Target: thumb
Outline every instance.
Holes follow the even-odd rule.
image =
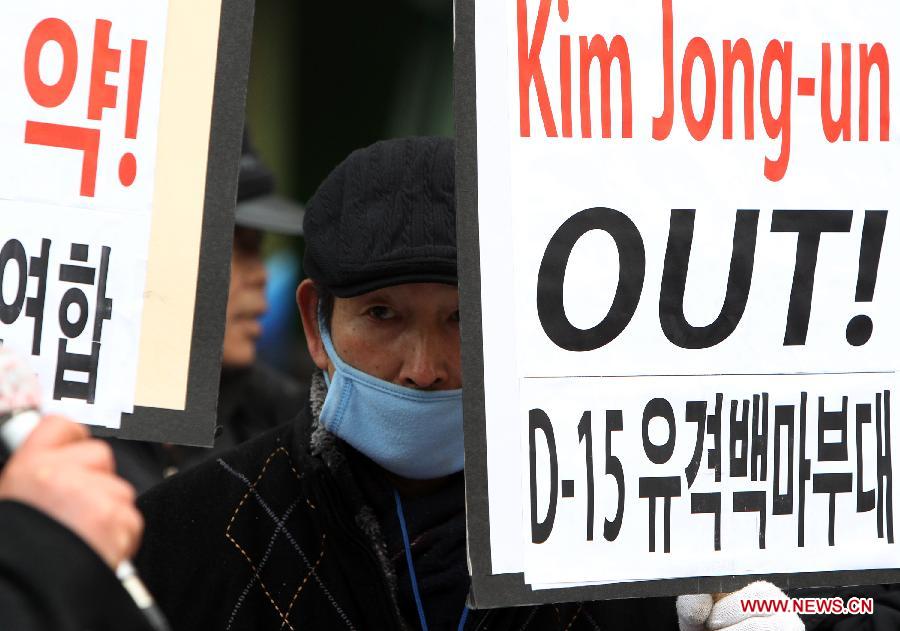
[[[695,594],[691,595],[683,595],[678,597],[676,603],[676,609],[678,617],[679,627],[681,631],[701,631],[705,628],[705,624],[713,607],[713,597],[709,594]]]

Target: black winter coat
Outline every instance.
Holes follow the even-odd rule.
[[[144,618],[111,570],[86,544],[73,533],[45,515],[25,505],[8,501],[0,501],[0,631],[151,631]]]
[[[252,631],[354,629],[417,629],[419,623],[398,579],[406,558],[392,554],[386,541],[396,539],[389,530],[399,527],[382,519],[363,499],[357,472],[347,462],[351,449],[314,423],[325,393],[321,379],[314,379],[312,404],[294,422],[249,442],[218,459],[176,476],[152,490],[139,500],[146,519],[146,535],[138,560],[139,571],[177,631]],[[464,629],[506,629],[631,631],[635,629],[677,631],[674,599],[664,598],[545,606],[470,612]],[[456,570],[465,576],[465,555],[460,556]],[[430,625],[431,630],[456,629],[455,618],[451,626]],[[458,536],[464,537],[464,525],[460,519]]]
[[[305,393],[297,382],[260,362],[246,369],[223,369],[220,380],[217,421],[218,431],[213,448],[191,447],[106,438],[114,451],[118,474],[130,482],[139,493],[143,493],[173,474],[190,468],[222,453],[295,417],[305,404]]]
[[[377,468],[315,423],[325,393],[321,379],[315,378],[310,403],[297,419],[193,470],[170,479],[140,499],[148,527],[138,562],[142,576],[178,631],[240,631],[358,629],[418,629],[403,552],[397,552],[398,524],[383,507],[394,500],[378,495]],[[470,612],[465,629],[499,630],[677,631],[674,598],[655,598],[516,608]],[[453,485],[434,499],[433,513],[442,513],[440,540],[414,562],[442,566],[428,578],[417,570],[420,588],[452,580],[460,611],[467,578],[464,553],[458,555],[452,540],[464,541],[463,501],[452,499]],[[900,589],[881,587],[807,591],[791,595],[874,596],[875,615],[850,617],[826,616],[805,619],[806,627],[818,631],[884,631],[900,629]],[[435,538],[436,529],[417,532],[413,520],[407,518],[413,545]],[[431,630],[456,629],[456,609],[439,624],[428,621]]]

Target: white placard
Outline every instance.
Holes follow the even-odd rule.
[[[740,5],[711,2],[596,3],[583,0],[476,3],[478,198],[491,559],[493,573],[522,572],[534,587],[679,577],[897,567],[896,545],[888,539],[888,505],[894,505],[893,486],[882,483],[882,538],[875,529],[875,509],[857,510],[856,492],[874,487],[875,478],[857,480],[856,406],[881,400],[885,437],[890,393],[897,394],[899,296],[892,289],[900,267],[900,193],[895,182],[900,156],[891,117],[900,96],[887,71],[900,53],[900,8],[893,2],[867,2],[864,10],[837,1],[781,3],[770,0]],[[797,541],[798,499],[790,516],[773,513],[772,481],[730,474],[730,443],[723,442],[721,480],[688,482],[685,470],[693,450],[684,408],[689,401],[752,401],[766,392],[771,410],[807,395],[809,475],[851,473],[851,491],[838,493],[832,520],[826,493],[806,490],[804,547]],[[560,498],[551,536],[535,543],[530,500],[529,413],[541,408],[558,432],[559,482],[573,480],[575,498]],[[627,483],[625,506],[630,526],[611,542],[602,537],[610,487],[602,474],[605,413],[620,409],[624,425],[617,436]],[[640,429],[645,405],[658,396],[673,406],[678,439],[666,473],[659,475],[645,452]],[[677,477],[682,495],[671,500],[671,547],[649,550],[649,501],[639,496],[639,477]],[[585,461],[576,426],[586,410],[593,413],[596,476],[594,541],[587,541]],[[819,439],[818,397],[829,411],[840,410],[843,395],[848,398],[844,447],[836,461],[820,460],[822,444],[838,440],[830,429]],[[712,547],[708,516],[691,514],[691,493],[719,492],[722,500],[720,551]],[[733,509],[734,494],[763,490],[769,535],[761,550],[758,518]],[[882,468],[897,454],[896,440],[884,445]],[[730,410],[722,412],[722,441],[730,437]],[[842,478],[819,478],[820,489],[847,482]],[[550,488],[540,488],[541,511],[546,510]],[[536,478],[548,485],[547,460]],[[863,435],[875,431],[875,412]],[[771,459],[774,433],[766,436]]]
[[[155,175],[156,149],[168,4],[166,0],[138,4],[101,0],[73,3],[54,0],[8,4],[0,12],[0,37],[6,53],[0,57],[0,84],[5,88],[0,110],[0,246],[7,255],[0,255],[3,318],[0,333],[4,344],[31,358],[45,390],[45,410],[65,414],[85,423],[118,427],[121,413],[133,410],[140,326]]]

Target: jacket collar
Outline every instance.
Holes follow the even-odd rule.
[[[309,428],[295,427],[296,436],[294,448],[307,453],[324,464],[329,476],[335,483],[343,499],[354,513],[354,522],[375,554],[391,595],[392,606],[403,630],[409,629],[399,610],[397,580],[387,549],[381,526],[372,508],[366,503],[353,475],[347,453],[351,448],[327,430],[319,419],[328,389],[322,372],[316,372],[311,379],[309,403]]]

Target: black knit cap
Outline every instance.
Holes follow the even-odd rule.
[[[420,282],[457,283],[457,260],[455,228],[454,145],[452,140],[444,138],[409,138],[384,141],[354,152],[328,175],[307,205],[304,223],[306,243],[304,266],[306,275],[339,297],[353,297],[387,286]]]

